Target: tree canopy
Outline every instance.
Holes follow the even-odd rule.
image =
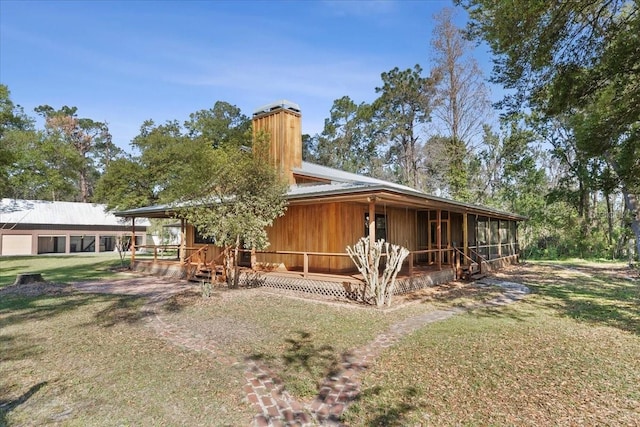
[[[487,41],[495,56],[492,80],[515,92],[506,97],[503,104],[511,113],[525,109],[533,111],[542,123],[562,119],[572,131],[566,136],[572,140],[578,156],[603,159],[617,177],[631,217],[631,226],[635,233],[638,253],[640,250],[640,208],[637,197],[640,192],[640,74],[640,13],[637,2],[622,0],[579,1],[550,3],[519,0],[508,2],[496,2],[488,0],[457,1],[469,11],[471,22],[469,27],[471,36]]]

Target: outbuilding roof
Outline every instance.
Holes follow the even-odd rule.
[[[0,200],[0,224],[41,224],[64,225],[111,226],[121,226],[130,224],[126,219],[117,217],[112,213],[106,211],[105,205],[88,203],[14,199],[5,198]],[[148,219],[142,218],[136,221],[136,226],[150,226]]]

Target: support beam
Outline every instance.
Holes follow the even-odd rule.
[[[368,226],[369,234],[369,242],[372,247],[375,242],[376,238],[376,229],[375,212],[376,198],[377,197],[373,196],[369,198],[369,204],[368,208],[369,214],[369,222]]]
[[[437,211],[436,240],[437,249],[439,250],[437,258],[437,266],[440,271],[442,267],[442,234],[441,230],[442,216],[442,212],[439,208]]]
[[[427,211],[427,250],[431,251],[432,247],[431,224],[431,211]],[[432,253],[428,251],[427,258],[428,264],[432,264]]]
[[[131,251],[131,261],[132,265],[135,260],[135,217],[132,217],[132,222],[131,241],[130,245]]]
[[[462,263],[466,265],[468,257],[469,257],[468,232],[468,214],[464,211],[462,220],[463,222],[463,252],[465,256],[465,257]]]
[[[180,244],[179,257],[180,263],[182,266],[185,262],[186,248],[186,221],[183,217],[181,220],[181,227]]]

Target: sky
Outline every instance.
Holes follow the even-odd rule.
[[[380,74],[396,67],[403,69],[419,64],[428,72],[432,63],[430,44],[434,24],[433,15],[446,7],[453,7],[451,1],[428,0],[352,1],[109,1],[30,1],[0,0],[0,83],[7,85],[13,102],[22,106],[28,115],[35,117],[34,108],[45,103],[57,109],[65,105],[78,107],[78,116],[108,123],[115,144],[130,152],[129,142],[138,134],[143,121],[150,119],[159,124],[169,120],[186,121],[191,113],[212,107],[216,101],[225,101],[238,107],[249,118],[258,107],[283,99],[297,103],[301,108],[303,133],[314,134],[321,132],[334,100],[346,95],[357,103],[372,102],[377,96],[374,88],[381,86]],[[490,66],[486,51],[479,48],[473,53],[488,77]],[[466,12],[458,8],[455,22],[461,27],[465,25]]]

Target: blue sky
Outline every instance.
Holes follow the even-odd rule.
[[[335,99],[348,95],[356,102],[371,102],[376,98],[375,87],[381,85],[380,74],[395,67],[406,69],[418,63],[427,71],[430,67],[430,43],[433,26],[433,15],[445,7],[452,7],[450,1],[141,1],[24,1],[0,0],[0,82],[8,86],[13,100],[32,116],[34,107],[45,103],[57,108],[66,105],[78,107],[79,116],[107,122],[116,143],[126,149],[145,119],[152,119],[157,123],[174,119],[185,121],[191,112],[212,107],[218,99],[237,106],[249,117],[257,107],[283,98],[298,103],[303,113],[303,133],[319,133]],[[484,51],[478,50],[475,55],[487,75],[490,68]],[[465,11],[458,10],[458,25],[465,25]]]

